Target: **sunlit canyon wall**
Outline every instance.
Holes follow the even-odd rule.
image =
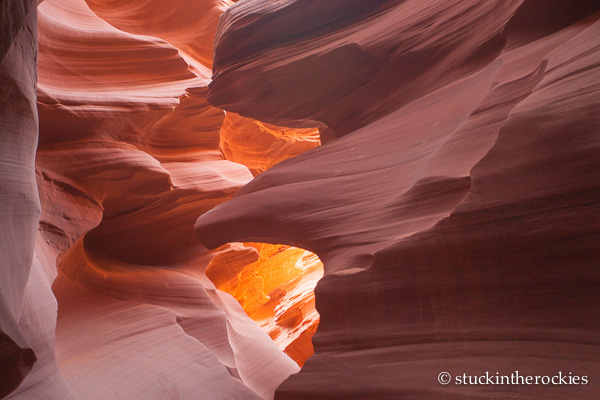
[[[225,0],[124,1],[106,0],[8,0],[0,3],[0,99],[0,197],[0,397],[15,399],[501,399],[597,399],[600,394],[599,256],[600,230],[600,15],[595,1],[521,0],[502,1],[396,0],[243,0],[235,4]],[[554,375],[560,371],[588,377],[587,385],[440,385],[437,374],[509,374],[516,370],[528,375]]]

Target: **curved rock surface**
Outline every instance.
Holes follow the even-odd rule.
[[[255,176],[284,160],[295,156],[320,145],[320,133],[318,128],[296,129],[276,126],[240,116],[234,113],[227,113],[220,132],[220,150],[227,159],[247,166]]]
[[[436,378],[442,370],[457,375],[503,374],[554,375],[561,371],[591,378],[599,372],[599,324],[592,317],[600,305],[597,293],[600,281],[596,270],[600,207],[597,199],[600,144],[600,50],[597,39],[600,32],[599,16],[587,3],[577,12],[548,19],[546,26],[531,28],[509,23],[511,18],[534,17],[530,2],[521,3],[451,2],[383,2],[369,16],[327,32],[309,29],[271,42],[266,36],[291,24],[311,23],[309,2],[293,1],[278,4],[259,1],[240,3],[226,13],[217,35],[214,78],[208,100],[229,110],[268,121],[321,121],[345,136],[282,163],[261,174],[236,194],[235,198],[202,215],[196,224],[201,241],[211,248],[229,241],[258,241],[294,245],[316,252],[324,263],[325,275],[316,288],[316,305],[322,321],[314,338],[315,355],[277,390],[276,399],[416,398],[423,399],[506,398],[508,389],[512,397],[558,399],[569,397],[594,400],[600,392],[599,384],[552,386],[439,385]],[[342,91],[329,74],[334,71],[349,81]],[[391,58],[378,62],[376,50],[388,49]],[[305,94],[301,81],[314,83]],[[401,55],[415,70],[404,69]],[[394,78],[383,72],[391,64]],[[498,36],[507,22],[506,37]],[[385,89],[377,81],[385,76]]]
[[[38,123],[35,105],[35,62],[37,55],[36,24],[36,1],[4,1],[0,6],[0,23],[3,31],[0,42],[0,152],[0,196],[2,200],[0,204],[0,273],[0,373],[0,397],[4,397],[17,388],[35,365],[37,358],[33,349],[39,336],[22,325],[28,312],[26,301],[31,295],[28,285],[34,255],[35,231],[40,213],[40,205],[35,183],[34,162]]]
[[[433,0],[424,5],[422,1],[381,0],[377,1],[334,1],[287,0],[282,2],[256,1],[236,3],[221,19],[215,42],[214,72],[209,98],[212,104],[248,117],[275,124],[302,126],[327,126],[341,136],[369,123],[448,83],[465,76],[492,61],[502,49],[505,41],[500,32],[520,4],[521,0],[498,2]]]
[[[241,244],[214,252],[202,247],[192,230],[197,215],[228,199],[253,177],[246,166],[225,159],[219,150],[220,131],[226,114],[206,102],[208,78],[204,74],[212,53],[212,41],[218,17],[228,2],[195,3],[195,14],[164,15],[160,4],[145,4],[142,15],[124,9],[134,4],[90,2],[93,10],[82,0],[47,0],[38,7],[39,46],[37,100],[41,126],[34,173],[34,153],[37,136],[37,116],[35,104],[35,3],[29,10],[2,65],[7,65],[6,81],[16,89],[7,93],[15,107],[6,110],[9,134],[22,139],[23,143],[6,149],[18,162],[7,156],[3,169],[10,172],[3,199],[15,198],[14,207],[6,200],[7,213],[20,221],[3,225],[11,259],[3,260],[3,273],[7,272],[5,298],[12,303],[2,307],[2,342],[3,376],[10,377],[1,393],[12,399],[51,398],[143,399],[184,398],[271,398],[276,387],[299,366],[282,351],[290,342],[276,344],[262,328],[249,318],[235,298],[217,289],[204,273],[209,263],[217,270],[219,257],[257,251]],[[206,14],[205,31],[192,38],[174,37],[165,20],[186,16],[191,24],[201,12]],[[255,261],[241,258],[233,268],[242,269]],[[190,28],[179,24],[180,34]],[[6,135],[7,143],[19,143]],[[20,267],[4,269],[4,263]]]
[[[280,348],[301,366],[314,352],[311,340],[319,324],[319,315],[315,310],[314,288],[323,275],[323,265],[316,255],[305,250],[287,246],[256,243],[246,243],[246,247],[234,252],[225,252],[212,259],[206,270],[206,274],[217,288],[233,295],[239,302],[249,316],[260,324]],[[242,263],[240,257],[246,258]]]
[[[600,15],[596,1],[524,0],[491,1],[407,0],[259,0],[234,2],[227,0],[46,0],[42,2],[4,0],[0,8],[0,399],[362,399],[569,398],[596,400],[600,395],[600,326],[595,316],[600,305],[597,243],[600,238],[599,174],[600,146]],[[560,372],[589,378],[586,385],[439,385],[436,377],[444,370],[453,376],[490,374],[554,375]]]
[[[174,2],[166,2],[158,0],[130,1],[100,0],[85,0],[88,5],[98,16],[120,30],[136,34],[154,36],[165,40],[178,49],[198,72],[209,72],[212,66],[213,44],[219,17],[232,3],[228,0],[178,0]]]

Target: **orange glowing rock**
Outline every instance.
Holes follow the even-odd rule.
[[[316,147],[320,144],[318,128],[296,129],[276,126],[228,112],[222,125],[220,138],[221,138],[220,148],[226,159],[246,165],[255,176],[282,161],[295,156]]]
[[[14,394],[15,398],[44,397],[67,399],[95,397],[110,400],[117,398],[137,399],[171,398],[176,391],[182,398],[207,398],[218,392],[230,399],[270,398],[281,381],[298,370],[298,366],[277,347],[266,332],[250,319],[232,296],[217,290],[203,272],[213,257],[237,257],[236,247],[214,253],[201,246],[192,229],[196,217],[231,197],[253,177],[246,166],[225,159],[218,148],[220,127],[226,114],[206,102],[208,80],[191,72],[188,60],[162,39],[121,31],[97,16],[82,0],[45,0],[39,7],[39,65],[38,106],[40,117],[40,137],[34,172],[35,120],[23,125],[31,135],[19,132],[20,137],[27,137],[30,179],[34,189],[36,182],[42,209],[30,279],[24,299],[31,302],[20,317],[27,335],[15,342],[23,349],[32,347],[39,360]],[[242,266],[257,260],[257,251],[252,248],[242,251]],[[41,322],[34,311],[43,305],[45,312]],[[24,243],[37,238],[13,233]],[[49,388],[42,377],[51,376],[55,386]],[[26,99],[35,105],[33,89]],[[142,379],[143,385],[131,385],[131,381]],[[18,337],[13,331],[3,330],[13,338]],[[29,216],[37,223],[37,213]],[[31,234],[35,228],[23,226]]]
[[[186,60],[204,72],[212,67],[213,43],[219,17],[232,3],[227,0],[174,0],[167,2],[160,0],[85,0],[90,8],[103,19],[120,30],[141,35],[151,35],[165,40],[174,46],[185,55]]]
[[[323,274],[323,265],[316,255],[305,250],[289,246],[254,243],[245,243],[246,252],[238,250],[236,259],[240,260],[257,257],[253,262],[244,265],[243,261],[237,263],[238,268],[233,270],[231,265],[237,265],[231,261],[232,256],[215,257],[207,269],[207,275],[219,289],[232,294],[240,303],[248,315],[262,326],[269,334],[277,345],[281,348],[301,366],[313,352],[311,338],[318,326],[319,318],[314,302],[314,288]],[[222,278],[227,275],[231,277],[226,280]]]
[[[599,51],[600,23],[595,0],[508,0],[500,2],[477,0],[252,0],[232,5],[231,0],[0,0],[0,343],[0,396],[13,400],[216,399],[416,398],[438,400],[442,388],[431,385],[440,369],[509,371],[524,366],[536,373],[561,370],[596,371],[600,352],[598,311],[598,219],[598,201]],[[523,397],[597,399],[598,383],[558,388],[522,384],[511,393]],[[499,397],[498,387],[453,387],[448,397]]]
[[[291,1],[288,14],[268,1],[245,2],[224,16],[221,35],[217,38],[215,79],[210,87],[209,102],[268,121],[323,119],[341,135],[325,145],[268,169],[239,191],[233,199],[200,217],[196,225],[201,241],[210,248],[231,241],[269,240],[293,244],[320,254],[326,272],[315,293],[321,322],[315,336],[315,353],[298,373],[288,379],[277,389],[275,398],[289,400],[333,398],[498,398],[497,386],[455,386],[443,394],[434,382],[439,371],[514,371],[517,364],[538,371],[578,370],[583,375],[596,370],[600,355],[599,322],[588,317],[599,310],[597,252],[600,206],[597,200],[599,161],[599,59],[600,15],[590,12],[587,20],[565,24],[538,19],[534,0],[520,10],[521,1],[489,2],[416,1],[386,2],[378,14],[329,35],[309,36],[315,32],[306,28],[311,4],[322,10],[321,2]],[[598,385],[566,388],[564,394],[537,385],[515,385],[514,396],[548,398],[597,398]],[[392,45],[372,79],[358,72],[362,58],[352,54],[351,48],[372,55]],[[335,81],[322,79],[331,71],[345,72],[347,67],[349,84],[342,94]],[[523,23],[502,29],[516,11],[530,10],[519,19],[539,22],[541,29]],[[275,319],[284,325],[299,318],[294,308]],[[241,40],[251,28],[252,15],[257,16],[256,35]],[[282,34],[269,41],[268,24]],[[301,34],[284,36],[296,28],[307,35],[304,42]],[[337,51],[341,43],[351,43],[347,53]],[[506,33],[513,47],[503,47]],[[553,11],[556,19],[571,18]],[[316,81],[304,77],[313,70]]]

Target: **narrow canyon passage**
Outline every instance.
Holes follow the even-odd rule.
[[[597,1],[527,0],[239,0],[4,0],[0,10],[0,398],[14,400],[249,400],[492,399],[597,400],[600,396],[600,278],[598,245],[600,238],[600,9]],[[567,384],[466,384],[488,375],[554,378],[568,376]]]
[[[198,216],[234,196],[242,186],[275,164],[320,145],[318,128],[293,129],[264,123],[216,108],[206,101],[212,58],[212,43],[218,17],[231,4],[227,2],[197,2],[195,12],[203,15],[206,30],[194,29],[195,37],[181,37],[190,27],[163,30],[132,9],[127,20],[118,19],[120,6],[80,0],[47,0],[37,8],[39,51],[37,70],[37,107],[39,114],[39,140],[34,171],[41,205],[32,286],[30,295],[46,304],[25,313],[32,319],[29,341],[37,356],[33,369],[11,398],[30,398],[50,392],[61,399],[90,398],[112,399],[191,398],[270,398],[277,386],[313,353],[311,339],[318,325],[313,289],[324,272],[316,255],[289,246],[234,242],[212,252],[200,244],[193,229]]]

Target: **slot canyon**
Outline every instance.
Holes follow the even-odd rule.
[[[0,398],[15,400],[250,400],[254,399],[597,400],[600,394],[600,5],[596,0],[460,0],[3,0],[0,9]]]

